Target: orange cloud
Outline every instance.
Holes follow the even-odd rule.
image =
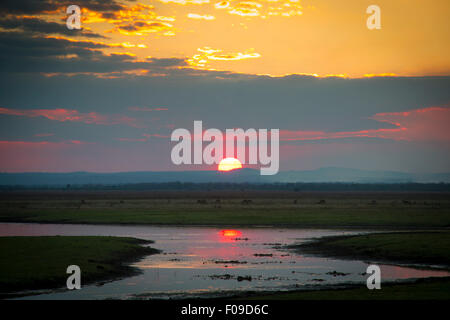
[[[368,78],[377,77],[395,77],[398,75],[394,73],[381,73],[379,74],[365,74],[362,76]]]
[[[186,5],[197,4],[195,5],[202,4],[206,4],[210,2],[209,0],[158,0],[161,2],[166,4],[170,3],[182,5]]]
[[[154,6],[150,5],[139,4],[132,6],[122,6],[122,9],[120,10],[109,12],[99,12],[85,8],[82,9],[82,20],[83,24],[95,23],[102,22],[106,22],[112,24],[120,23],[125,21],[142,20],[153,19],[157,16],[154,11]]]
[[[215,49],[208,47],[204,47],[196,49],[201,53],[195,55],[187,60],[188,64],[194,67],[206,67],[211,60],[234,61],[262,57],[259,53],[254,52],[250,50],[243,52],[223,53],[223,51],[219,49]]]
[[[289,17],[298,16],[303,14],[303,8],[300,4],[300,0],[269,0],[265,1],[241,1],[233,3],[230,1],[223,1],[215,3],[214,7],[217,9],[226,9],[227,12],[232,15],[238,15],[244,17],[259,17],[263,19],[271,17]]]
[[[206,14],[203,15],[194,13],[190,13],[186,15],[188,16],[187,17],[191,19],[202,20],[215,20],[216,18],[214,16]]]
[[[228,1],[223,1],[215,3],[215,5],[214,5],[216,9],[224,9],[229,7],[230,6],[230,2]]]
[[[128,36],[132,35],[137,36],[142,36],[147,34],[154,33],[163,32],[163,35],[170,36],[174,35],[173,29],[173,25],[167,22],[155,21],[136,21],[117,25],[114,31],[116,31],[123,35],[127,35]]]
[[[113,33],[115,32],[123,35],[132,36],[140,36],[152,33],[161,33],[168,36],[174,35],[173,25],[169,23],[175,21],[175,17],[170,17],[157,15],[154,10],[154,6],[142,4],[141,3],[131,6],[123,6],[121,10],[110,12],[97,12],[86,9],[83,10],[83,23],[85,24],[101,22],[111,24],[115,26],[113,29],[106,32]]]
[[[246,17],[252,17],[261,15],[259,10],[262,6],[262,5],[256,2],[246,1],[243,2],[239,2],[236,6],[232,7],[229,7],[229,11],[227,11],[231,14],[238,15]]]
[[[103,48],[101,47],[122,48],[146,48],[148,47],[144,44],[133,44],[129,42],[115,43],[107,43],[98,41],[86,40],[77,40],[62,36],[47,36],[44,38],[50,39],[63,40],[68,41],[74,43],[78,43],[82,44],[91,45],[94,47]],[[66,55],[65,58],[70,58],[71,55]],[[88,49],[90,48],[85,48]]]

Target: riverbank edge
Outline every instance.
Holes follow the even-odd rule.
[[[356,300],[370,300],[374,299],[389,300],[417,300],[446,300],[450,299],[450,277],[431,277],[422,279],[410,279],[395,281],[390,281],[382,284],[382,287],[388,290],[368,290],[364,285],[351,283],[347,283],[322,287],[318,289],[312,289],[294,290],[285,292],[269,293],[264,294],[258,293],[249,293],[243,296],[236,296],[235,299],[240,300],[346,300],[349,296]],[[435,265],[438,260],[431,262],[419,261],[415,259],[409,259],[389,258],[379,256],[356,254],[342,248],[337,248],[330,245],[335,241],[360,237],[377,235],[392,234],[396,235],[402,233],[427,233],[427,231],[414,231],[410,232],[392,232],[374,233],[358,235],[344,235],[330,236],[314,239],[302,244],[295,244],[284,247],[293,250],[298,253],[324,257],[351,260],[357,260],[370,261],[374,263],[386,264],[407,267],[450,271],[450,264],[446,261],[440,261],[441,265]],[[412,297],[404,292],[410,290],[416,290],[417,295]],[[435,291],[425,291],[433,287]],[[432,231],[428,233],[437,233]]]
[[[358,260],[369,261],[373,263],[388,264],[393,265],[442,270],[450,271],[450,262],[439,257],[435,257],[430,260],[425,260],[420,257],[410,258],[404,258],[394,254],[390,256],[385,256],[368,251],[365,253],[357,252],[359,253],[352,252],[350,247],[332,245],[337,241],[349,239],[360,239],[370,237],[388,235],[397,235],[438,234],[440,233],[449,235],[449,231],[445,229],[431,231],[431,229],[417,230],[412,229],[409,231],[397,231],[377,232],[364,234],[328,236],[311,240],[305,243],[299,244],[292,244],[284,248],[292,250],[299,254],[306,254],[330,258],[334,258],[348,260]],[[374,248],[370,246],[365,246],[368,250]]]
[[[140,223],[132,222],[99,222],[85,221],[49,220],[39,220],[15,219],[0,219],[0,223],[22,223],[27,224],[78,225],[111,226],[144,226],[167,227],[181,227],[216,228],[228,228],[232,229],[241,228],[247,228],[251,229],[264,228],[297,229],[335,230],[378,231],[376,232],[385,231],[397,231],[402,232],[415,231],[419,232],[426,231],[450,231],[450,227],[438,226],[420,226],[406,225],[402,226],[382,225],[343,225],[317,224],[281,224],[277,223],[263,224],[250,224],[236,223],[232,224],[228,223],[205,223],[201,224],[179,223],[154,223],[156,222],[148,223],[144,222]]]
[[[381,290],[368,290],[365,284],[345,283],[337,285],[329,285],[314,289],[291,290],[283,292],[266,292],[262,293],[254,292],[248,292],[243,295],[237,295],[229,299],[233,300],[263,301],[286,300],[323,301],[325,300],[350,301],[359,301],[379,300],[386,301],[401,300],[406,301],[415,300],[420,301],[429,300],[433,301],[438,300],[450,300],[450,277],[429,277],[431,278],[413,279],[408,279],[381,283]]]
[[[132,263],[137,262],[146,256],[160,253],[163,251],[145,245],[154,243],[154,241],[128,237],[95,236],[98,238],[110,238],[119,239],[123,241],[127,241],[134,247],[128,252],[123,253],[116,257],[108,259],[107,261],[101,261],[102,264],[109,264],[112,268],[113,272],[106,272],[95,276],[82,274],[82,287],[96,284],[101,285],[105,283],[114,281],[141,274],[142,272],[139,268],[131,266]],[[36,285],[25,282],[19,285],[9,286],[2,284],[2,290],[0,293],[0,299],[8,299],[34,295],[67,289],[61,286],[61,281],[67,278],[69,274],[59,279],[40,281]],[[62,238],[74,237],[79,238],[88,238],[92,236],[55,236]],[[23,236],[23,238],[38,238],[51,237],[53,236]],[[7,236],[1,238],[12,238]]]

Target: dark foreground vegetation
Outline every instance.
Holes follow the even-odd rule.
[[[319,290],[309,290],[263,295],[265,296],[258,295],[246,297],[245,300],[450,300],[450,277],[444,278],[431,278],[421,279],[408,283],[394,283],[382,284],[380,290],[369,290],[364,286],[344,288],[339,288]]]
[[[0,296],[5,296],[9,293],[21,290],[56,288],[65,287],[67,278],[66,270],[69,265],[78,265],[81,270],[81,285],[104,280],[111,280],[119,277],[128,276],[136,273],[137,269],[127,266],[123,262],[132,262],[146,255],[157,253],[158,250],[141,245],[152,242],[131,238],[87,236],[42,236],[38,237],[0,237]]]

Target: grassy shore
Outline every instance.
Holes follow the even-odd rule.
[[[152,242],[131,238],[87,236],[56,236],[30,237],[0,237],[0,295],[4,295],[15,291],[33,289],[41,289],[65,287],[67,278],[66,270],[69,265],[78,265],[81,269],[81,276],[82,286],[88,283],[103,280],[108,280],[133,274],[137,272],[134,268],[123,265],[123,262],[131,262],[143,256],[158,253],[156,249],[141,246],[143,244]]]
[[[431,278],[418,280],[412,283],[392,284],[393,283],[382,285],[380,290],[368,290],[364,285],[357,288],[317,290],[270,294],[262,296],[261,295],[246,297],[245,300],[450,300],[450,277],[445,278]]]
[[[394,233],[380,233],[364,235],[327,237],[322,239],[295,246],[290,246],[300,253],[309,253],[327,256],[342,258],[388,262],[427,264],[427,265],[436,264],[446,266],[450,270],[450,232],[396,232]]]
[[[68,193],[39,198],[28,197],[14,198],[3,198],[0,202],[0,222],[78,223],[93,224],[154,224],[177,225],[217,225],[252,226],[256,225],[316,228],[321,227],[332,228],[355,227],[378,229],[419,228],[450,228],[450,201],[447,195],[420,194],[416,195],[394,194],[335,194],[331,193],[317,194],[290,194],[286,198],[279,194],[250,194],[253,198],[246,198],[245,194],[220,199],[212,198],[207,194],[195,194],[190,198],[183,198],[183,193],[176,198],[143,199],[139,198],[133,199],[128,193],[123,200],[119,192],[116,199],[89,198],[89,195]]]

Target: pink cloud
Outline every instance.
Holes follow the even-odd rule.
[[[146,142],[151,138],[153,137],[158,138],[168,138],[170,137],[166,135],[156,134],[141,134],[146,138],[120,138],[116,139],[116,140],[124,142]]]
[[[80,113],[79,111],[60,108],[56,109],[38,109],[22,110],[16,109],[0,108],[0,114],[30,117],[44,117],[51,120],[63,122],[80,122],[88,124],[110,125],[121,124],[136,127],[142,127],[137,124],[137,119],[119,115],[103,115],[95,112],[85,113]]]
[[[168,108],[162,107],[153,108],[145,107],[138,107],[135,106],[127,108],[132,111],[149,111],[147,112],[156,111],[168,111]]]
[[[76,140],[57,142],[41,141],[37,142],[27,141],[0,141],[0,168],[5,172],[67,172],[80,171],[107,172],[159,170],[169,170],[172,166],[170,159],[170,153],[169,144],[163,143],[158,139],[153,139],[154,146],[143,148],[141,144],[124,143],[119,145],[96,143],[95,144]],[[153,152],[154,148],[162,151],[160,152]]]
[[[329,132],[321,131],[298,131],[280,130],[280,141],[302,141],[331,139],[354,138],[368,137],[369,138],[379,138],[393,140],[422,141],[450,141],[450,131],[448,125],[450,121],[450,108],[446,107],[430,107],[427,108],[412,110],[404,112],[384,113],[375,114],[371,119],[381,122],[392,124],[395,128],[385,128],[354,131]]]
[[[148,140],[144,138],[120,138],[116,139],[116,140],[124,142],[145,142]]]
[[[56,147],[72,145],[76,145],[95,144],[92,142],[87,142],[76,140],[70,140],[58,142],[40,141],[35,142],[33,141],[12,141],[2,140],[4,141],[0,141],[0,147],[20,146],[29,147],[34,147],[45,146]]]
[[[376,138],[395,139],[395,135],[400,132],[407,129],[405,128],[397,128],[393,129],[374,129],[357,131],[339,132],[310,131],[298,131],[280,130],[280,141],[298,141],[319,140],[330,139],[355,138],[364,138],[362,137]]]
[[[171,137],[167,135],[155,134],[144,134],[142,135],[148,138],[154,137],[159,138],[167,138]]]
[[[450,119],[450,107],[427,107],[429,108],[418,109],[405,112],[383,113],[379,113],[373,116],[372,119],[382,122],[389,123],[400,128],[405,128],[397,134],[390,137],[392,139],[398,140],[421,141],[450,141],[450,131],[449,127]]]

